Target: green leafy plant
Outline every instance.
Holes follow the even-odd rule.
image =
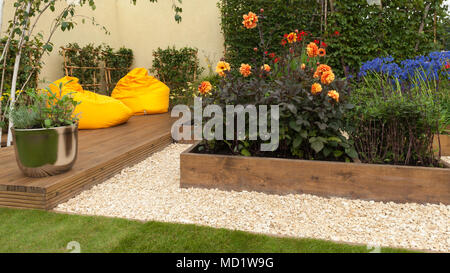
[[[279,42],[279,38],[286,29],[306,29],[310,31],[315,39],[326,42],[330,47],[329,63],[339,76],[357,74],[361,63],[382,56],[391,55],[396,58],[403,59],[413,56],[427,53],[433,49],[448,49],[449,32],[445,29],[449,26],[448,10],[441,0],[434,1],[388,0],[383,0],[381,9],[378,5],[369,5],[366,0],[350,0],[328,1],[327,10],[325,17],[325,5],[320,5],[327,1],[283,0],[255,0],[251,1],[231,0],[222,0],[218,3],[221,13],[221,26],[224,34],[225,58],[234,66],[238,66],[242,63],[251,63],[254,57],[252,50],[260,45],[259,34],[257,30],[247,31],[242,25],[242,14],[252,11],[257,12],[262,8],[267,17],[267,24],[263,30],[266,44],[276,53],[280,54],[283,48]],[[419,32],[423,21],[423,31]],[[426,8],[429,4],[428,11],[425,15]],[[256,56],[260,61],[262,56]]]
[[[229,65],[223,61],[218,64],[217,71],[222,77],[217,87],[210,90],[200,88],[203,94],[204,106],[213,104],[221,107],[225,114],[227,105],[257,106],[266,105],[280,105],[280,143],[277,150],[270,152],[264,152],[260,150],[262,140],[249,140],[255,136],[250,136],[249,129],[245,133],[245,140],[238,140],[236,136],[233,141],[212,140],[202,142],[198,148],[198,152],[212,153],[230,153],[234,155],[291,158],[313,160],[350,161],[358,157],[352,142],[343,135],[344,123],[344,113],[353,106],[347,102],[347,90],[345,82],[336,78],[330,66],[319,64],[327,61],[324,57],[318,57],[318,47],[315,43],[305,43],[311,37],[305,32],[296,31],[278,38],[278,42],[285,44],[282,55],[271,54],[264,40],[263,25],[268,24],[265,16],[259,13],[257,26],[260,34],[260,47],[253,48],[253,54],[261,55],[261,61],[255,58],[251,66],[247,64],[241,64],[240,69]],[[316,49],[310,54],[306,53],[305,44],[311,49]],[[251,121],[247,118],[247,130]],[[250,32],[256,26],[250,27]]]
[[[63,94],[60,90],[59,94],[52,92],[49,87],[48,89],[38,91],[34,90],[29,90],[22,94],[11,112],[11,116],[14,124],[14,128],[19,129],[30,129],[51,128],[64,126],[68,126],[76,124],[78,120],[78,116],[74,114],[75,108],[79,103],[74,100],[71,94]],[[61,91],[62,85],[59,87]]]
[[[29,71],[30,73],[33,68],[37,69],[30,81],[28,87],[32,88],[36,88],[38,83],[38,74],[42,67],[42,64],[39,59],[39,55],[40,51],[39,49],[40,43],[36,41],[31,41],[24,45],[20,68],[19,69],[18,79],[17,82],[18,86],[23,86],[27,79]],[[11,81],[13,72],[14,62],[15,60],[12,58],[6,58],[6,66],[2,70],[2,76],[5,80],[2,87],[3,94],[7,93],[9,94],[11,87]],[[17,52],[17,41],[11,41],[9,47],[9,51],[11,55],[15,56]],[[2,52],[7,42],[7,38],[3,38],[0,42],[0,52]],[[3,70],[5,71],[3,77]]]
[[[151,70],[158,78],[169,86],[171,90],[172,105],[185,104],[192,99],[192,88],[189,88],[192,84],[203,71],[199,64],[198,54],[198,50],[193,48],[187,47],[177,49],[174,47],[169,47],[166,49],[159,48],[153,52],[154,60]]]
[[[393,80],[385,76],[375,73],[370,73],[364,77],[364,81],[359,88],[352,92],[351,101],[357,106],[347,113],[348,123],[347,130],[354,141],[361,160],[366,163],[424,166],[438,166],[433,147],[433,139],[445,123],[444,107],[443,100],[448,100],[448,90],[436,92],[436,88],[432,82],[426,82],[418,76],[414,84],[408,87],[404,84],[400,84],[399,80]]]
[[[91,91],[96,92],[101,91],[101,79],[102,75],[101,70],[101,66],[103,59],[102,50],[102,46],[96,46],[93,44],[89,44],[81,48],[78,43],[70,43],[64,48],[68,50],[61,51],[60,54],[65,54],[65,59],[66,61],[63,65],[63,70],[69,75],[78,78],[83,87]]]
[[[110,95],[119,80],[127,74],[132,65],[134,58],[132,50],[123,47],[118,50],[114,50],[111,46],[105,44],[98,46],[91,44],[81,47],[76,43],[70,43],[60,51],[60,55],[64,56],[65,60],[63,67],[64,72],[68,75],[78,78],[81,84],[85,89]]]
[[[109,96],[115,87],[118,81],[128,73],[133,63],[134,58],[133,51],[130,49],[123,47],[116,51],[109,46],[105,45],[102,52],[105,65],[106,72],[107,78],[107,91]]]

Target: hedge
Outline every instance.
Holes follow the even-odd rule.
[[[257,12],[262,8],[266,18],[263,22],[263,33],[273,52],[279,53],[282,48],[280,41],[284,33],[297,29],[311,32],[313,37],[319,37],[329,45],[328,51],[330,63],[339,74],[344,74],[344,68],[355,74],[363,62],[379,57],[390,55],[398,59],[406,59],[416,55],[422,55],[434,50],[448,49],[448,33],[444,27],[449,24],[447,9],[443,4],[443,0],[382,0],[382,8],[375,5],[368,5],[367,0],[344,0],[334,1],[333,12],[328,1],[327,24],[323,24],[322,0],[222,0],[218,3],[221,13],[221,23],[225,41],[225,58],[235,67],[254,60],[255,56],[253,49],[258,46],[259,34],[257,29],[249,30],[244,29],[242,25],[242,15],[250,11]],[[419,34],[419,29],[424,17],[425,7],[430,4],[429,10],[424,22],[423,32]],[[417,41],[419,42],[417,52],[415,49]],[[436,44],[434,39],[436,29]],[[340,35],[334,35],[337,30]]]

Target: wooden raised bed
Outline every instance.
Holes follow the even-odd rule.
[[[450,136],[448,135],[440,135],[440,138],[439,138],[441,146],[442,152],[441,150],[442,156],[450,156]],[[434,149],[439,149],[439,142],[437,137],[435,137],[434,142]]]
[[[310,194],[327,197],[341,197],[355,199],[403,203],[410,202],[421,203],[450,204],[450,169],[399,166],[313,161],[267,158],[254,158],[233,156],[198,154],[192,152],[196,145],[181,154],[181,187],[185,188],[194,187],[213,189],[243,191],[254,191],[278,194]]]

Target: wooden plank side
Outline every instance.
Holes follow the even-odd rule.
[[[359,164],[278,159],[234,157],[230,156],[203,155],[184,152],[181,156],[181,187],[192,187],[215,188],[224,190],[249,191],[256,191],[279,194],[304,193],[328,197],[332,196],[356,199],[380,201],[431,203],[439,203],[450,204],[450,169],[445,169]]]
[[[124,168],[135,164],[143,160],[153,153],[162,149],[169,145],[172,141],[170,132],[173,121],[169,114],[133,117],[129,122],[123,125],[108,129],[84,131],[79,131],[79,153],[77,161],[73,169],[65,174],[52,177],[38,179],[25,177],[19,170],[15,161],[14,149],[11,147],[0,149],[0,163],[2,167],[0,171],[0,198],[2,198],[1,206],[31,208],[36,208],[35,204],[24,204],[27,206],[19,206],[27,200],[33,203],[43,198],[45,201],[44,206],[38,206],[42,209],[56,206],[60,202],[65,201],[82,191],[104,181],[119,172]]]
[[[439,143],[440,141],[441,151],[441,155],[444,156],[450,156],[450,135],[440,135],[439,140],[437,136],[435,137],[433,146],[435,150],[438,150],[439,148]]]

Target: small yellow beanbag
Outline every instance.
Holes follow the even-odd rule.
[[[52,92],[59,94],[59,87],[60,83],[63,83],[62,94],[73,93],[74,100],[81,103],[75,108],[75,114],[79,114],[79,129],[99,129],[112,127],[127,122],[132,115],[132,111],[120,101],[110,97],[83,90],[82,86],[78,82],[80,81],[76,78],[67,76],[49,85]]]
[[[169,108],[169,99],[170,89],[166,85],[155,78],[148,75],[147,69],[143,68],[136,68],[119,81],[112,93],[112,97],[121,101],[131,109],[135,115],[156,114],[167,113]]]

